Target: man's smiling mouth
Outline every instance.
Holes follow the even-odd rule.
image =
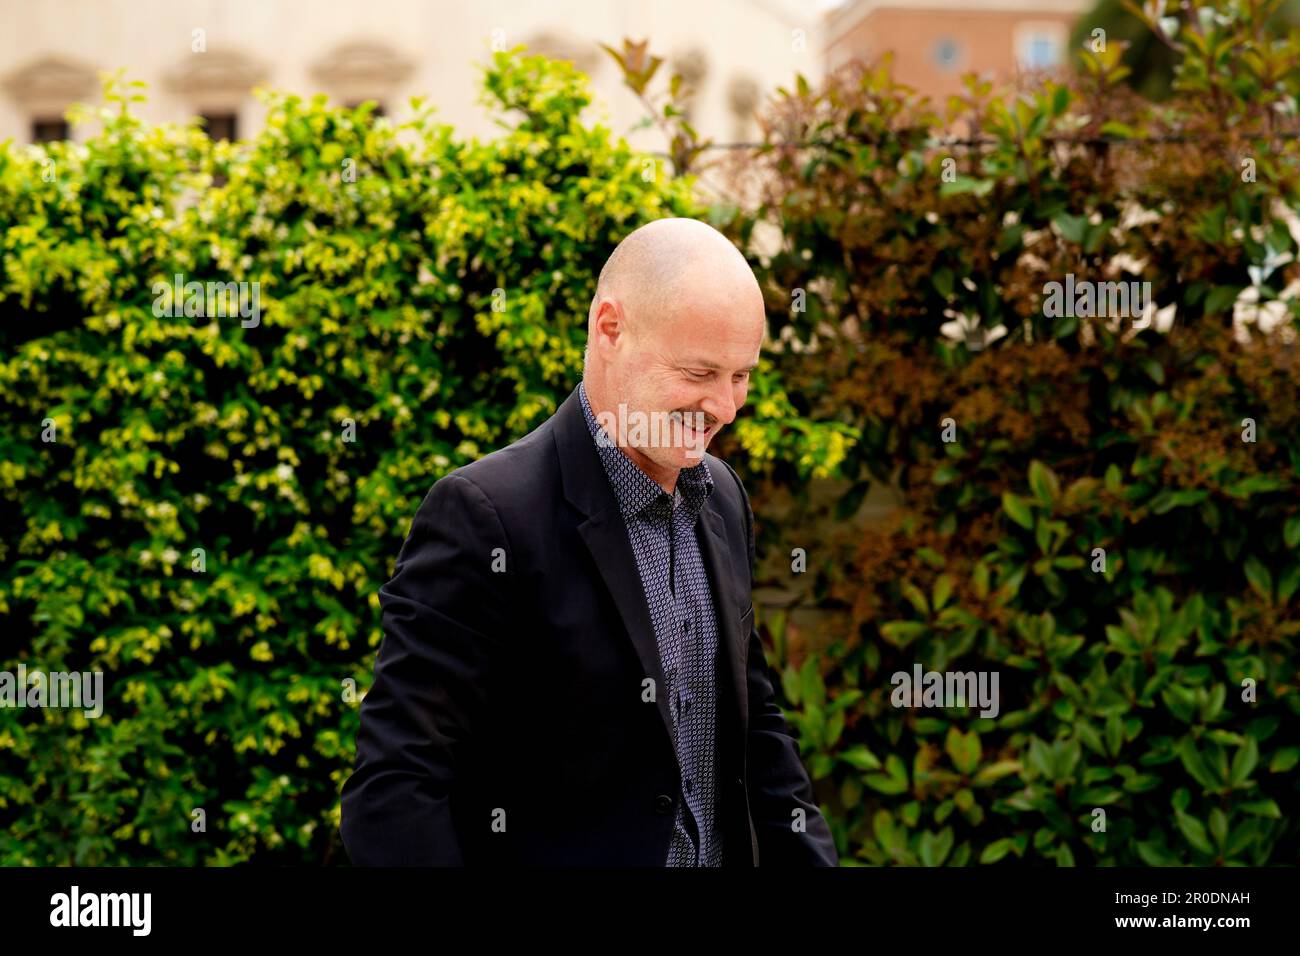
[[[689,417],[678,411],[673,411],[669,416],[673,423],[681,428],[684,436],[692,439],[697,443],[708,439],[715,429],[715,425],[697,429],[691,423],[699,413],[690,413]]]

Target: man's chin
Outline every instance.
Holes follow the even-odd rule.
[[[685,468],[693,467],[702,461],[707,451],[709,440],[689,445],[674,451],[679,461],[678,467]]]
[[[680,469],[690,468],[699,464],[703,459],[714,434],[713,430],[708,430],[702,439],[690,434],[683,436],[681,441],[667,446],[659,446],[652,449],[642,449],[643,453],[661,467]]]

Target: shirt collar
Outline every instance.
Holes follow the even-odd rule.
[[[580,382],[578,388],[585,419],[620,507],[622,516],[637,514],[659,501],[666,495],[661,486],[632,461],[621,448],[612,442],[597,420],[588,401],[584,382]],[[714,483],[706,459],[702,457],[699,464],[679,471],[673,498],[674,508],[681,502],[694,514],[698,513],[705,499],[713,493]]]

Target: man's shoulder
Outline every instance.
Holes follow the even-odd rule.
[[[458,467],[444,475],[436,484],[466,480],[498,508],[553,492],[552,481],[556,456],[552,432],[555,420],[552,416],[523,437],[474,461]]]
[[[704,458],[714,485],[714,494],[723,496],[720,500],[724,502],[728,508],[743,509],[748,506],[748,495],[738,474],[726,461],[706,451]]]

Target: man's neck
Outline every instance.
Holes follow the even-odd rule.
[[[639,449],[629,446],[619,446],[625,455],[645,474],[653,480],[671,497],[674,493],[680,469],[667,468],[656,463],[647,457]]]
[[[673,496],[680,469],[666,467],[656,463],[635,447],[618,444],[618,435],[604,426],[606,421],[618,421],[617,410],[608,406],[599,387],[593,389],[590,379],[584,379],[584,389],[589,405],[598,425],[616,446],[644,473],[658,484],[669,496]]]

